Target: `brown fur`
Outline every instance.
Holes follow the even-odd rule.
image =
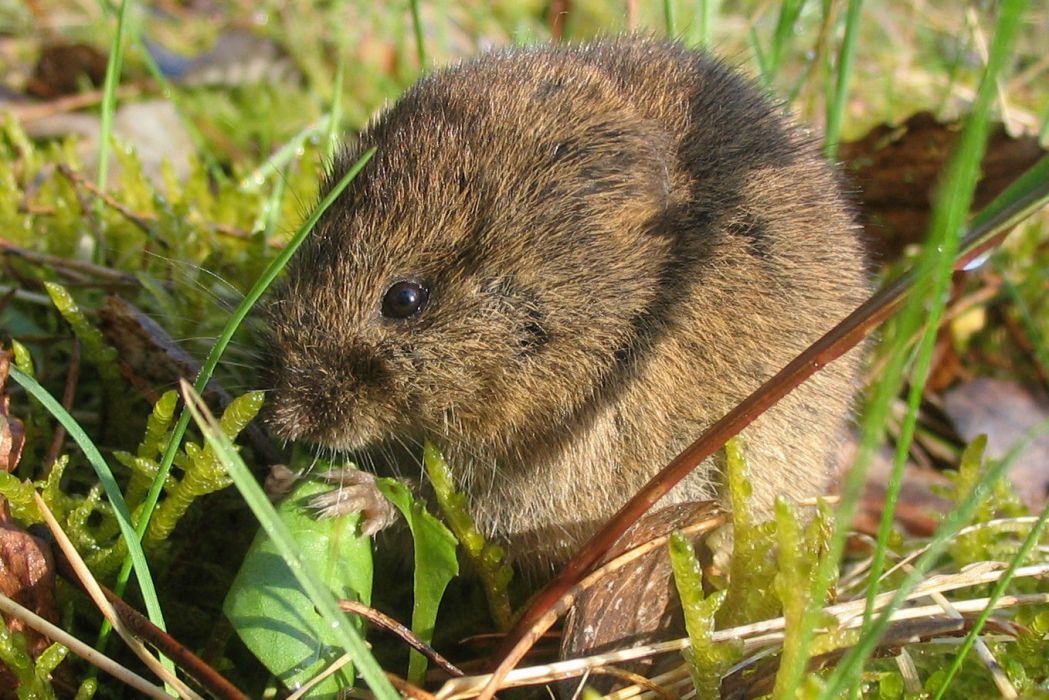
[[[485,533],[509,542],[516,559],[532,566],[557,563],[685,445],[858,304],[867,293],[861,244],[834,177],[812,141],[745,79],[708,56],[669,43],[628,37],[569,48],[529,48],[493,53],[426,77],[405,94],[336,161],[334,178],[374,144],[377,155],[330,210],[293,262],[270,307],[274,351],[272,423],[280,434],[345,450],[430,436],[443,447]],[[756,498],[763,509],[779,494],[799,497],[821,492],[854,395],[858,360],[850,355],[815,377],[745,430]],[[392,282],[408,277],[427,281],[431,300],[417,316],[400,322],[380,315],[381,299]],[[704,464],[671,495],[674,500],[707,499],[719,493],[719,465]]]

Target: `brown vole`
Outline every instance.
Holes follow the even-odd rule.
[[[371,162],[334,204],[295,258],[269,307],[273,333],[271,423],[282,436],[347,450],[419,443],[426,436],[444,448],[484,534],[508,542],[515,560],[533,566],[557,563],[685,445],[863,300],[867,289],[857,228],[815,143],[748,81],[707,55],[665,42],[628,37],[578,46],[514,49],[482,56],[423,78],[336,159],[332,182],[370,146],[379,149]],[[804,497],[822,492],[858,380],[854,355],[830,366],[745,430],[758,508],[769,507],[777,495]],[[708,499],[719,495],[719,464],[704,464],[671,495],[676,500]]]

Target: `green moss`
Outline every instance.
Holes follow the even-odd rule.
[[[486,597],[493,620],[500,629],[508,629],[512,621],[509,597],[509,587],[513,572],[505,560],[505,552],[497,545],[488,542],[477,529],[469,510],[468,497],[455,489],[454,478],[446,461],[438,448],[428,441],[424,448],[424,466],[442,514],[452,532],[463,548],[464,553],[483,583]]]
[[[167,539],[185,513],[197,498],[225,488],[232,484],[232,480],[210,446],[201,446],[192,442],[185,442],[180,457],[176,457],[176,464],[183,472],[183,476],[166,489],[166,497],[158,506],[146,532],[145,543],[154,545]],[[263,403],[263,392],[251,392],[233,400],[219,419],[219,427],[226,436],[232,440],[255,418]]]
[[[691,542],[679,532],[673,532],[669,542],[669,552],[677,591],[680,598],[691,647],[685,653],[697,698],[717,697],[720,693],[721,677],[742,655],[742,646],[739,640],[719,643],[713,642],[711,637],[715,629],[715,616],[726,598],[726,591],[717,592],[708,596],[704,594],[701,567]]]
[[[778,616],[781,608],[779,599],[773,587],[766,584],[775,577],[776,565],[774,554],[774,522],[759,520],[754,510],[749,468],[742,439],[737,437],[729,441],[725,446],[728,488],[732,512],[732,554],[726,599],[717,614],[719,627],[729,627]]]
[[[17,682],[19,699],[48,700],[56,697],[47,675],[51,669],[44,667],[38,672],[37,663],[29,651],[26,639],[22,633],[9,631],[5,621],[0,617],[0,660]]]

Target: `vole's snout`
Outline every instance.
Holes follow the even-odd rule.
[[[368,346],[356,343],[349,343],[341,346],[315,347],[306,352],[287,353],[272,369],[274,391],[270,404],[268,422],[275,432],[288,439],[306,439],[336,448],[356,448],[370,440],[380,422],[375,414],[382,404],[377,398],[388,391],[391,373],[387,362]]]

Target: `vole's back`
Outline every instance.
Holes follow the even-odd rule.
[[[288,385],[276,392],[284,432],[350,448],[396,439],[402,434],[433,436],[444,446],[487,534],[508,540],[517,558],[535,564],[558,561],[685,445],[861,302],[867,290],[861,245],[834,176],[811,141],[745,79],[707,56],[670,44],[632,38],[568,48],[520,49],[485,56],[425,78],[361,137],[336,168],[336,175],[371,145],[379,147],[375,158],[292,268],[274,344],[294,358],[300,376],[319,363],[331,378],[331,355],[355,348],[347,373],[365,365],[382,380],[382,404],[360,398],[370,387],[346,394],[344,380],[300,397]],[[775,495],[805,496],[823,491],[856,387],[857,357],[836,362],[755,422],[745,433],[759,506],[770,507]],[[403,323],[375,318],[386,285],[402,277],[425,281],[429,304]],[[708,463],[673,493],[676,500],[715,497],[719,492],[719,468]],[[320,397],[330,397],[340,420],[326,417]],[[305,349],[333,345],[328,355]],[[407,419],[396,406],[412,406]]]

